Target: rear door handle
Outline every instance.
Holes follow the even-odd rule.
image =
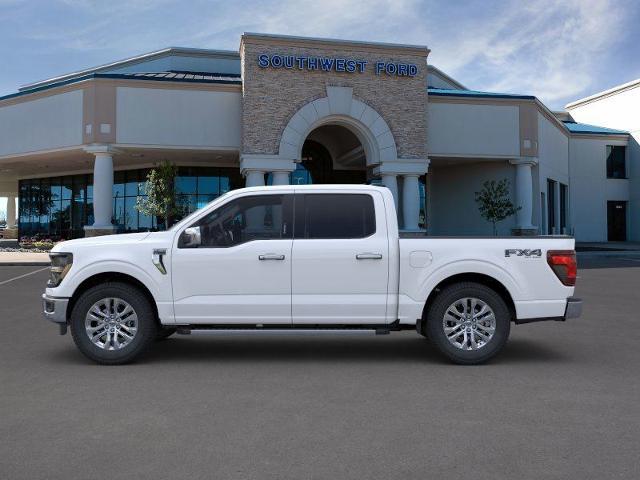
[[[361,253],[356,255],[356,259],[361,260],[378,260],[383,258],[382,254],[374,253]]]
[[[263,261],[270,260],[274,260],[281,261],[285,259],[285,255],[281,254],[262,254],[258,256],[259,260]]]

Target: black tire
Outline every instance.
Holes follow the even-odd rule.
[[[465,365],[479,364],[485,362],[498,354],[505,344],[509,336],[511,319],[510,311],[501,296],[494,290],[484,285],[471,282],[464,282],[446,286],[436,297],[427,310],[427,320],[426,331],[428,337],[446,357],[455,363]],[[478,349],[467,350],[454,345],[447,337],[445,333],[444,318],[447,311],[452,304],[463,298],[473,298],[478,299],[487,304],[493,311],[495,322],[495,330],[492,337]]]
[[[416,329],[418,334],[425,338],[427,340],[429,340],[426,324],[426,320],[424,320],[419,322]]]
[[[119,282],[110,282],[90,288],[80,296],[71,313],[70,326],[73,339],[79,350],[88,358],[99,364],[108,365],[117,365],[131,362],[140,356],[150,345],[155,340],[158,329],[154,309],[145,295],[133,285]],[[117,350],[109,350],[101,348],[91,341],[85,328],[85,317],[93,305],[105,298],[116,298],[124,300],[132,307],[137,317],[137,330],[130,343]]]
[[[163,326],[158,329],[156,336],[156,341],[161,341],[166,339],[176,333],[177,329],[178,328],[172,327],[165,327]]]

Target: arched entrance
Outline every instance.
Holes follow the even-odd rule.
[[[339,125],[327,124],[319,127],[311,131],[304,142],[302,148],[301,157],[296,169],[292,176],[292,184],[364,184],[368,180],[365,151],[360,141],[348,128]]]
[[[240,159],[241,172],[246,178],[246,186],[265,186],[265,172],[268,185],[323,183],[335,183],[358,184],[379,182],[391,190],[400,218],[401,227],[406,230],[418,230],[424,220],[421,203],[424,207],[424,185],[419,178],[427,172],[429,161],[423,158],[399,158],[394,136],[384,118],[374,109],[354,97],[351,87],[326,86],[327,96],[316,99],[304,105],[291,116],[282,132],[277,153],[243,153]]]

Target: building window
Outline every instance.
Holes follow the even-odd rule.
[[[555,212],[556,202],[557,200],[555,191],[556,181],[548,179],[547,182],[547,234],[552,235],[556,227],[556,221],[557,221]]]
[[[419,179],[420,210],[419,217],[418,227],[421,229],[426,230],[428,221],[427,220],[427,204],[426,179],[426,175],[422,175]]]
[[[626,146],[612,146],[610,145],[606,147],[607,151],[607,178],[614,179],[622,179],[627,178],[626,171]]]
[[[21,180],[19,188],[19,235],[59,240],[84,236],[83,226],[93,224],[93,176],[86,174],[72,176]],[[242,187],[242,179],[236,168],[224,168],[180,167],[175,181],[180,203],[184,209],[183,214],[186,215],[199,208],[231,189]],[[145,191],[144,186],[148,170],[130,170],[114,172],[113,199],[113,222],[117,232],[127,232],[150,231],[162,229],[163,225],[157,219],[138,212],[135,206],[139,196],[144,196]]]
[[[566,232],[567,225],[568,207],[568,186],[561,183],[560,186],[560,233],[563,234]]]

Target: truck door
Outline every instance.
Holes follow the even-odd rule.
[[[179,233],[172,255],[172,283],[176,323],[191,324],[291,324],[291,266],[293,193],[280,195],[276,189],[273,193],[249,194],[230,200]]]
[[[387,295],[389,272],[389,248],[383,196],[377,192],[356,191],[352,193],[314,190],[314,193],[296,193],[295,198],[295,228],[292,257],[292,315],[294,325],[309,324],[386,324]]]

